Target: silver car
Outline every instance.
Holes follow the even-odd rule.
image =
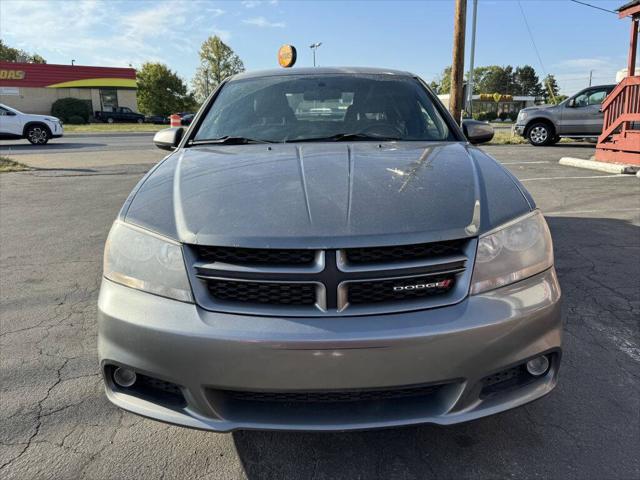
[[[604,120],[604,114],[601,110],[601,104],[609,93],[614,89],[616,85],[601,85],[587,88],[568,98],[557,105],[545,105],[525,108],[519,112],[514,129],[516,133],[528,139],[529,143],[535,146],[544,146],[556,144],[561,138],[584,138],[596,140],[601,133]]]
[[[349,430],[423,423],[454,424],[501,412],[542,397],[555,387],[561,356],[560,290],[555,272],[551,237],[545,220],[525,188],[490,156],[472,145],[493,137],[487,125],[470,122],[461,130],[422,80],[407,72],[353,68],[298,69],[239,74],[222,83],[202,107],[189,129],[173,128],[157,133],[155,143],[173,152],[148,173],[130,194],[111,229],[105,249],[104,274],[99,300],[99,355],[108,398],[115,404],[137,414],[188,427],[224,432],[240,429]]]

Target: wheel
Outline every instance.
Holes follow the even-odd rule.
[[[558,143],[561,139],[561,137],[557,135],[555,135],[552,139],[550,143],[552,145],[554,145]]]
[[[47,143],[50,138],[50,134],[47,128],[43,126],[35,125],[28,128],[26,133],[26,137],[31,144],[38,145],[43,145]]]
[[[530,126],[527,132],[527,138],[530,144],[537,146],[545,146],[550,145],[555,137],[555,134],[549,124],[541,122],[534,124]]]
[[[114,123],[114,119],[112,117],[108,117],[107,119],[107,123],[111,124]]]
[[[144,119],[142,118],[138,118],[137,121],[138,124],[140,124],[144,123]]]

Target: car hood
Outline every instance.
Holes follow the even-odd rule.
[[[553,109],[557,107],[557,105],[549,104],[543,104],[545,105],[540,105],[523,108],[521,111],[532,112],[532,111],[543,110]]]
[[[44,121],[44,120],[52,122],[59,122],[60,120],[56,117],[51,116],[47,115],[29,114],[25,114],[25,120],[30,121]]]
[[[175,238],[186,243],[215,245],[326,248],[376,244],[413,243],[474,236],[502,219],[506,220],[530,208],[518,185],[509,174],[481,151],[462,143],[368,143],[326,143],[193,147],[179,150],[162,163],[141,183],[123,209],[124,220]],[[492,186],[496,190],[489,195],[487,187]]]

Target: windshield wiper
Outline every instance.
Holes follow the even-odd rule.
[[[250,138],[238,136],[224,136],[222,137],[213,139],[193,140],[188,144],[193,146],[210,144],[233,145],[251,144],[262,143],[276,143],[268,140]]]
[[[335,142],[344,141],[397,141],[403,139],[400,137],[387,136],[370,134],[358,132],[353,133],[342,133],[325,137],[319,137],[285,140],[286,143],[305,142],[337,141]]]

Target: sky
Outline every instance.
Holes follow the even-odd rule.
[[[247,70],[277,68],[277,50],[284,42],[297,46],[299,66],[312,66],[311,43],[322,42],[316,53],[320,66],[369,66],[408,70],[429,81],[434,80],[451,61],[454,0],[405,1],[271,0],[260,1],[170,0],[111,1],[89,0],[1,0],[0,5],[0,36],[8,45],[42,55],[50,63],[86,65],[138,67],[146,61],[164,62],[189,83],[199,62],[198,52],[201,44],[209,35],[218,35],[241,57]],[[593,70],[593,84],[614,83],[616,72],[626,66],[630,23],[613,14],[564,0],[479,0],[475,65],[533,65],[541,78],[545,72],[555,74],[563,94],[571,94],[588,85],[589,73]],[[615,10],[626,1],[584,0],[603,9]],[[471,11],[472,0],[469,3],[465,70],[469,64]],[[525,17],[540,57],[536,53],[526,27]]]

